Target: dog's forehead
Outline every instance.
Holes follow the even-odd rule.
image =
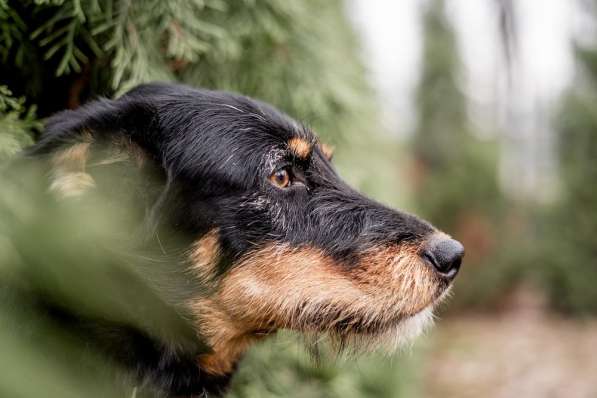
[[[306,159],[310,156],[317,141],[315,134],[308,128],[269,104],[251,98],[223,92],[221,97],[217,99],[219,105],[228,118],[227,126],[236,126],[231,129],[225,129],[225,133],[232,135],[240,143],[246,144],[250,147],[260,147],[264,149],[268,146],[275,150],[282,149],[299,159]]]
[[[191,95],[175,96],[173,101],[169,101],[161,106],[160,120],[164,129],[169,132],[166,153],[167,158],[174,160],[176,164],[188,174],[195,175],[217,174],[238,181],[250,181],[263,170],[264,164],[269,172],[282,158],[289,157],[305,161],[309,159],[317,144],[317,138],[310,129],[272,106],[257,100],[242,96],[223,92],[201,91],[193,91]]]
[[[238,102],[242,107],[238,109],[237,117],[244,119],[248,116],[253,119],[251,124],[254,124],[257,129],[262,130],[267,130],[272,136],[272,138],[283,141],[288,147],[298,155],[312,149],[313,144],[316,139],[315,135],[307,127],[271,105],[252,98],[230,96],[231,102]],[[226,104],[230,109],[235,104]]]

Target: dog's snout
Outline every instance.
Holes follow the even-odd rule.
[[[454,239],[446,238],[439,239],[434,239],[427,243],[422,255],[436,270],[439,273],[446,278],[453,279],[459,271],[464,253],[464,248],[462,244]]]

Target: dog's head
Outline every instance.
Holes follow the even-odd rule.
[[[34,151],[53,153],[53,189],[65,195],[76,195],[99,184],[93,168],[129,159],[129,168],[153,168],[162,174],[163,186],[152,188],[151,203],[143,205],[145,217],[190,239],[183,264],[188,273],[188,283],[203,286],[183,302],[195,316],[198,335],[209,343],[214,352],[199,359],[204,369],[215,374],[228,373],[242,351],[256,337],[284,328],[310,333],[327,333],[342,342],[364,343],[388,338],[400,341],[418,333],[431,317],[433,306],[444,296],[459,269],[463,251],[462,245],[416,217],[384,206],[350,188],[333,169],[328,150],[308,128],[266,104],[242,96],[175,85],[156,84],[141,86],[116,101],[97,101],[78,110],[61,113],[49,121],[47,131]],[[112,155],[91,161],[97,143],[109,141]]]

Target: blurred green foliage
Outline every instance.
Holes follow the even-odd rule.
[[[113,364],[95,352],[75,329],[69,331],[49,316],[47,309],[40,306],[39,298],[43,297],[44,303],[56,303],[87,319],[103,319],[133,325],[151,334],[167,333],[188,337],[192,332],[176,311],[157,295],[148,280],[141,276],[136,267],[144,263],[144,257],[135,258],[134,268],[129,254],[119,253],[127,239],[121,215],[102,205],[103,200],[94,200],[90,203],[57,201],[46,189],[47,174],[43,164],[18,162],[0,173],[2,184],[0,191],[0,353],[0,396],[13,397],[87,397],[130,396],[134,387],[125,382],[115,383],[117,370]]]
[[[313,124],[321,134],[342,137],[348,131],[367,126],[372,119],[369,90],[363,78],[363,69],[355,51],[354,34],[343,13],[343,3],[339,0],[310,0],[302,2],[290,2],[282,0],[241,0],[234,2],[218,0],[170,1],[88,0],[38,1],[26,0],[6,2],[0,14],[0,54],[3,58],[0,76],[14,92],[27,96],[28,102],[37,103],[43,116],[61,107],[75,106],[90,96],[120,94],[140,83],[157,80],[177,80],[200,86],[232,90],[268,101],[290,113]],[[61,82],[61,87],[49,97],[43,92],[54,85]]]
[[[597,169],[594,164],[597,157],[597,53],[593,47],[579,47],[575,53],[582,70],[580,76],[564,98],[561,108],[554,117],[558,136],[556,161],[560,164],[560,198],[549,204],[511,199],[502,192],[497,180],[500,145],[495,140],[479,139],[482,126],[472,127],[469,121],[466,96],[461,89],[461,67],[454,31],[445,15],[444,0],[435,0],[428,4],[424,17],[424,41],[422,74],[416,97],[418,108],[418,124],[412,141],[413,153],[411,172],[414,206],[419,213],[463,242],[467,251],[463,271],[457,280],[452,310],[487,310],[500,308],[517,289],[530,287],[547,298],[550,308],[572,315],[597,314],[597,290],[592,287],[597,279],[597,241],[595,237],[597,218],[593,216],[597,198]]]
[[[418,352],[406,352],[393,359],[375,354],[370,354],[356,358],[348,356],[337,358],[329,350],[323,353],[314,367],[314,357],[304,350],[302,340],[289,333],[281,333],[281,335],[253,350],[234,379],[231,397],[240,398],[306,397],[323,398],[365,397],[387,398],[419,396],[420,378],[415,370],[419,359]],[[264,364],[269,364],[263,371],[254,372]]]
[[[457,280],[454,308],[473,308],[486,305],[494,300],[507,289],[512,275],[505,267],[509,262],[502,258],[508,243],[503,238],[506,199],[500,190],[497,179],[498,145],[495,139],[480,139],[482,131],[475,131],[469,120],[467,97],[461,86],[462,74],[458,45],[453,28],[446,15],[444,0],[435,0],[428,3],[423,16],[424,31],[422,71],[416,94],[418,121],[411,143],[412,149],[411,164],[405,168],[410,174],[413,206],[417,213],[464,243],[466,254],[463,271]]]
[[[570,89],[565,98],[557,120],[558,132],[558,152],[560,164],[561,184],[561,200],[537,215],[538,233],[541,240],[537,245],[543,250],[537,255],[544,271],[537,269],[537,278],[550,293],[553,306],[568,313],[579,314],[597,314],[597,290],[595,286],[597,279],[597,215],[595,211],[597,202],[597,49],[590,47],[578,47],[576,53],[577,60],[581,68],[576,84]]]
[[[544,290],[554,308],[573,314],[597,313],[597,254],[595,205],[597,201],[597,52],[591,48],[578,48],[577,56],[584,73],[565,100],[558,122],[563,198],[549,207],[514,202],[504,197],[496,181],[499,143],[486,139],[468,122],[467,99],[460,88],[461,68],[455,35],[445,14],[443,1],[428,2],[424,16],[424,47],[421,79],[416,96],[419,120],[406,156],[394,140],[380,133],[373,96],[366,82],[355,38],[340,0],[237,0],[142,1],[123,0],[0,0],[0,163],[34,141],[41,131],[41,118],[100,95],[114,97],[139,83],[155,80],[179,81],[203,87],[232,90],[268,101],[309,124],[325,140],[337,146],[335,161],[342,174],[353,184],[379,200],[394,205],[404,204],[410,189],[411,208],[465,243],[467,254],[453,304],[460,310],[494,308],[517,284],[529,280]],[[142,396],[132,385],[115,386],[111,380],[117,369],[94,355],[82,355],[83,341],[56,328],[48,319],[39,318],[23,293],[41,290],[92,315],[117,317],[152,333],[172,333],[184,340],[188,330],[166,298],[155,295],[150,282],[130,267],[132,261],[104,248],[115,246],[114,232],[127,230],[121,219],[104,216],[115,210],[94,208],[82,223],[80,208],[58,204],[41,189],[45,174],[35,169],[2,176],[0,199],[0,396]],[[234,382],[231,397],[395,397],[420,395],[421,380],[416,370],[420,353],[388,360],[377,355],[333,361],[331,352],[316,366],[296,335],[285,334],[251,350]],[[141,264],[148,270],[157,264]]]
[[[114,97],[140,83],[156,80],[177,81],[210,88],[233,90],[268,101],[311,125],[322,138],[339,149],[335,160],[350,180],[386,202],[398,202],[398,184],[380,184],[398,179],[398,171],[391,161],[397,147],[393,141],[379,134],[372,94],[364,78],[364,70],[358,58],[356,41],[341,0],[242,0],[231,2],[216,0],[166,1],[96,0],[0,0],[0,121],[0,155],[5,159],[32,142],[40,133],[39,119],[65,108],[71,108],[99,95]],[[3,298],[0,311],[4,319],[0,328],[0,396],[74,397],[79,396],[141,396],[145,393],[126,383],[115,385],[110,381],[118,369],[84,349],[84,342],[40,317],[33,304],[27,302],[28,293],[40,292],[88,317],[99,317],[129,323],[149,333],[170,333],[185,341],[187,323],[180,323],[177,310],[169,307],[167,297],[156,296],[151,281],[161,262],[145,264],[142,258],[122,258],[127,246],[126,209],[106,208],[100,199],[92,202],[92,211],[79,207],[85,204],[68,201],[64,207],[43,190],[44,170],[13,172],[14,164],[0,189],[0,274]],[[376,354],[361,360],[334,360],[335,354],[327,352],[318,366],[307,353],[301,340],[289,333],[251,350],[234,382],[232,396],[247,397],[283,396],[288,397],[389,397],[410,396],[415,386],[407,357],[393,364]],[[386,153],[372,161],[368,153]],[[378,178],[371,178],[371,170],[377,170]]]
[[[10,90],[5,86],[0,85],[0,162],[4,161],[17,153],[22,148],[33,143],[32,133],[41,129],[41,125],[36,119],[34,106],[27,108],[24,106],[25,98],[15,98]]]
[[[418,114],[418,123],[413,139],[414,174],[413,179],[415,193],[416,207],[430,220],[446,231],[455,231],[466,216],[476,212],[496,218],[500,209],[501,199],[496,177],[497,161],[497,148],[494,142],[483,142],[474,135],[468,119],[467,102],[459,84],[461,72],[459,54],[453,29],[445,16],[444,1],[433,1],[424,14],[424,41],[422,74],[416,95]]]

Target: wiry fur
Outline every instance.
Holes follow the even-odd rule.
[[[431,225],[411,215],[388,208],[353,190],[339,177],[330,162],[331,152],[310,130],[267,104],[234,94],[163,84],[142,85],[116,101],[99,100],[74,111],[63,112],[49,120],[46,133],[30,154],[52,154],[54,179],[52,187],[64,195],[81,194],[87,189],[102,189],[100,169],[119,164],[121,169],[150,170],[154,178],[149,181],[113,181],[113,187],[133,187],[142,216],[147,245],[158,245],[165,256],[171,252],[171,273],[182,272],[187,280],[164,283],[173,303],[191,316],[198,339],[208,348],[198,353],[173,349],[170,341],[154,341],[140,331],[127,331],[123,344],[152,348],[153,355],[130,348],[125,363],[167,395],[197,395],[223,392],[245,350],[255,341],[280,329],[293,329],[312,336],[329,335],[337,346],[370,349],[380,343],[398,346],[420,333],[431,321],[433,308],[452,281],[437,273],[421,254],[426,242],[444,236]],[[271,177],[277,172],[286,173],[292,183],[283,187],[273,185]],[[183,238],[167,243],[158,238],[173,235]],[[123,178],[138,179],[141,174],[119,173]]]
[[[408,247],[372,248],[363,253],[360,263],[351,270],[341,270],[333,258],[328,257],[321,251],[305,248],[294,248],[287,245],[276,245],[248,254],[222,281],[218,290],[206,300],[198,300],[191,303],[201,321],[199,328],[204,328],[203,334],[219,340],[235,339],[256,330],[268,332],[283,328],[328,335],[341,346],[360,347],[366,349],[375,341],[392,341],[390,345],[407,340],[423,328],[422,324],[429,320],[424,314],[429,314],[445,284],[420,259],[413,248]],[[235,319],[242,327],[233,328],[225,327],[226,319]],[[211,322],[216,318],[215,327]]]

